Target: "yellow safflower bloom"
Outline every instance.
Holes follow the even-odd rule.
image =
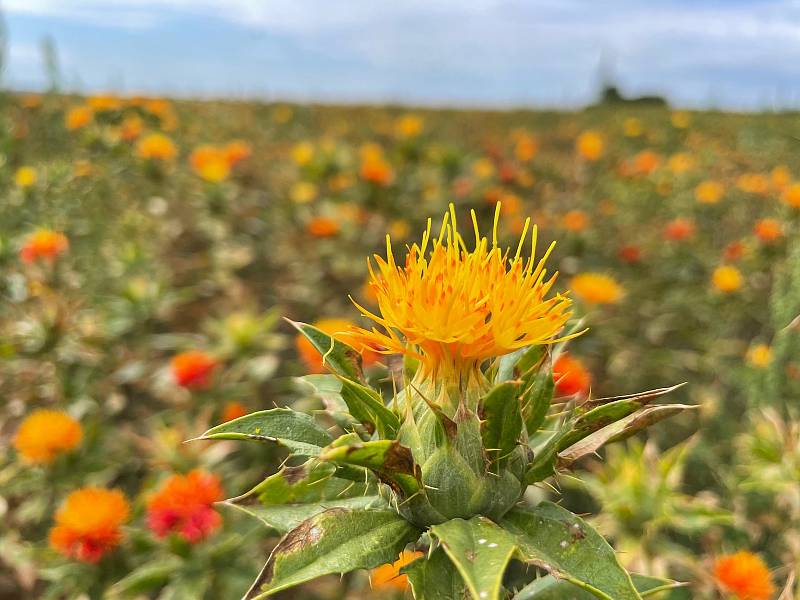
[[[618,302],[624,294],[624,290],[620,284],[612,277],[603,273],[589,272],[585,272],[575,276],[570,280],[569,287],[576,296],[588,304],[614,304]]]

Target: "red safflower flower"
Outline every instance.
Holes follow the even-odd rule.
[[[214,357],[202,351],[197,350],[193,350],[178,354],[172,359],[171,364],[172,373],[176,383],[181,386],[190,389],[200,390],[209,387],[213,373],[219,363]]]
[[[663,232],[665,239],[672,241],[683,241],[693,236],[696,229],[694,221],[683,218],[676,218],[668,223],[665,227]]]
[[[724,260],[730,262],[734,262],[740,260],[744,256],[745,250],[745,245],[740,241],[733,241],[726,246],[723,252],[723,256]]]
[[[159,537],[165,537],[171,533],[175,533],[191,544],[207,539],[221,524],[222,520],[212,505],[223,498],[223,492],[218,477],[202,470],[194,470],[186,475],[174,475],[168,478],[157,492],[147,500],[147,526]]]
[[[242,403],[234,401],[225,404],[222,414],[222,422],[227,422],[243,416],[247,414],[247,409]]]
[[[754,233],[762,243],[771,243],[777,240],[783,236],[783,228],[781,222],[775,219],[769,218],[764,218],[757,222],[754,227]]]
[[[714,568],[714,577],[723,589],[735,595],[738,600],[769,600],[773,596],[775,589],[771,581],[769,570],[759,556],[746,551],[741,551],[734,554],[721,557],[716,561]]]
[[[642,258],[642,254],[641,250],[638,246],[634,245],[625,245],[619,249],[618,253],[618,257],[623,261],[627,263],[632,264],[640,262]]]
[[[64,253],[68,250],[69,244],[67,237],[62,233],[47,229],[42,228],[35,231],[28,237],[20,250],[20,257],[23,262],[28,263],[32,263],[38,260],[46,260],[52,262],[60,255]]]
[[[555,381],[556,391],[559,396],[583,395],[587,394],[591,385],[591,374],[580,360],[566,353],[562,353],[556,360],[553,366],[553,376]]]

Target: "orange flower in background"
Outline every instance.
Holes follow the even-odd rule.
[[[42,104],[42,99],[41,95],[37,94],[27,94],[22,96],[20,100],[21,104],[24,108],[31,109],[39,108]]]
[[[324,238],[332,237],[338,234],[340,230],[340,226],[338,222],[328,217],[319,216],[314,218],[307,224],[306,228],[309,234],[315,237]]]
[[[62,233],[48,229],[40,228],[28,236],[20,250],[20,257],[23,262],[28,263],[32,263],[38,260],[53,261],[59,256],[68,250],[69,244],[67,237]]]
[[[562,219],[562,223],[565,229],[574,232],[580,232],[585,230],[590,222],[588,216],[584,211],[578,210],[571,210],[566,213]]]
[[[175,355],[171,362],[171,367],[173,378],[177,384],[188,389],[199,390],[205,389],[210,386],[212,376],[214,371],[219,365],[217,359],[205,352],[198,350],[192,350]]]
[[[682,218],[677,218],[667,223],[663,231],[664,238],[671,241],[683,241],[691,237],[695,234],[696,228],[694,221],[690,219]]]
[[[618,257],[623,261],[627,263],[632,264],[640,262],[642,258],[642,254],[641,250],[638,246],[634,245],[625,245],[620,248],[618,252]]]
[[[223,499],[223,492],[218,476],[201,470],[194,470],[186,475],[173,475],[166,480],[159,490],[150,496],[147,502],[147,525],[159,538],[174,533],[191,543],[196,543],[209,537],[222,523],[221,516],[213,509],[213,504]]]
[[[752,173],[746,173],[739,176],[736,182],[737,188],[743,192],[758,195],[764,195],[768,193],[770,188],[770,182],[768,178],[762,174]]]
[[[232,401],[225,404],[221,417],[222,417],[222,422],[227,422],[246,415],[247,411],[246,407],[241,403],[236,401]]]
[[[569,281],[569,287],[576,296],[588,304],[616,304],[622,297],[625,291],[614,278],[608,275],[600,273],[587,272],[576,275]]]
[[[553,377],[555,382],[557,394],[560,396],[587,395],[591,386],[591,374],[581,361],[566,353],[561,353],[553,365]]]
[[[94,487],[78,489],[71,493],[56,513],[55,518],[56,525],[50,530],[49,537],[51,546],[65,556],[89,563],[96,563],[104,555],[119,544],[122,538],[121,525],[129,519],[129,505],[121,491]]]
[[[726,246],[723,252],[723,258],[727,261],[732,262],[740,260],[744,256],[745,252],[745,248],[744,244],[740,241],[733,241]]]
[[[783,165],[778,165],[771,172],[770,176],[773,186],[779,191],[781,191],[792,182],[792,176],[787,166]]]
[[[650,175],[658,168],[661,162],[661,157],[656,153],[650,150],[646,150],[634,155],[631,166],[634,174],[641,175]]]
[[[246,142],[242,140],[233,140],[224,146],[223,153],[230,167],[232,167],[249,158],[252,154],[252,147]]]
[[[783,202],[793,208],[800,209],[800,183],[793,183],[785,188],[781,196]]]
[[[26,461],[37,464],[44,464],[52,462],[56,457],[74,449],[79,445],[82,439],[82,429],[79,423],[65,412],[49,410],[36,410],[26,417],[20,425],[13,439],[13,446]]]
[[[296,348],[308,371],[312,373],[325,373],[325,367],[322,356],[305,336],[298,334],[295,339]],[[337,340],[348,344],[351,340],[344,334],[353,329],[353,323],[345,319],[333,318],[319,320],[311,324],[316,328]],[[364,366],[374,364],[378,359],[378,354],[365,348],[361,353]],[[367,290],[371,286],[364,285]]]
[[[161,133],[151,133],[141,139],[138,143],[136,148],[136,152],[139,157],[146,160],[154,160],[167,162],[174,160],[177,155],[177,149],[173,141],[167,136]]]
[[[684,153],[676,153],[671,156],[668,162],[668,167],[674,174],[679,175],[687,172],[693,168],[694,162],[690,155]]]
[[[712,283],[716,289],[724,293],[730,293],[739,290],[743,283],[743,277],[741,273],[737,268],[730,265],[724,265],[715,269],[712,275]]]
[[[24,189],[28,189],[36,184],[38,178],[36,170],[32,167],[28,166],[21,166],[15,173],[14,180],[17,187]]]
[[[122,102],[119,97],[112,95],[99,95],[88,98],[87,103],[90,108],[96,111],[112,111],[119,110],[122,106]]]
[[[536,140],[531,134],[523,133],[517,138],[514,149],[515,157],[521,162],[527,162],[533,159],[538,152],[538,144]]]
[[[738,600],[770,600],[775,592],[768,568],[758,555],[745,551],[741,551],[734,554],[720,557],[714,564],[714,577],[718,583],[726,592],[734,594]]]
[[[370,579],[371,585],[374,590],[403,591],[409,588],[407,576],[400,573],[400,570],[418,558],[424,556],[423,552],[403,550],[396,561],[391,564],[383,565],[372,570],[370,574]]]
[[[120,138],[128,143],[139,138],[143,130],[143,120],[137,115],[129,115],[125,117],[120,125]]]
[[[93,120],[93,110],[88,106],[80,106],[70,109],[65,116],[65,125],[67,129],[72,130],[80,129],[88,125]]]
[[[586,160],[595,161],[599,159],[602,155],[604,150],[604,141],[602,136],[597,132],[593,130],[587,130],[579,135],[576,141],[576,149],[579,155]]]
[[[194,149],[190,155],[189,161],[194,171],[204,180],[213,183],[218,183],[228,178],[230,174],[230,163],[225,153],[222,149],[209,145],[203,145]]]
[[[754,233],[763,243],[771,243],[783,237],[783,227],[780,221],[770,218],[766,218],[758,221],[754,227]]]
[[[696,200],[701,203],[708,204],[716,204],[721,200],[724,194],[724,187],[721,182],[714,180],[706,180],[697,185],[694,192]]]
[[[380,186],[386,186],[391,182],[393,175],[392,169],[388,162],[380,155],[372,155],[362,158],[360,174],[362,179]]]

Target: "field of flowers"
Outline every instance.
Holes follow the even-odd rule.
[[[444,214],[472,245],[472,209],[483,233],[513,252],[537,225],[539,258],[554,240],[547,272],[559,271],[551,292],[570,292],[572,316],[546,305],[564,334],[586,332],[553,347],[554,407],[601,407],[600,399],[670,386],[675,416],[606,449],[565,457],[524,493],[529,502],[551,500],[583,517],[611,542],[623,567],[664,581],[640,597],[760,600],[800,598],[800,167],[800,122],[795,115],[672,111],[645,107],[596,107],[580,112],[491,112],[219,102],[182,102],[143,98],[8,95],[0,102],[0,599],[147,598],[171,600],[240,598],[257,576],[283,529],[246,502],[222,504],[281,468],[297,445],[270,435],[271,442],[211,441],[209,429],[255,411],[285,407],[330,418],[331,427],[359,417],[332,410],[331,390],[306,374],[325,374],[322,352],[283,317],[347,342],[350,325],[371,327],[365,313],[387,314],[385,274],[371,277],[366,257],[393,252],[399,263],[428,227],[435,240]],[[411,595],[403,567],[422,554],[408,548],[391,564],[310,581],[277,597],[335,600]],[[408,366],[392,339],[362,331],[359,346],[368,380],[387,391]],[[544,571],[514,562],[502,583],[520,599],[595,597],[578,588],[559,592],[523,587]],[[286,515],[314,491],[286,475],[278,487],[260,487],[259,502]],[[456,304],[415,319],[465,320]]]

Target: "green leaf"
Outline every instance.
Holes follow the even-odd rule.
[[[352,381],[359,382],[364,382],[361,356],[356,350],[340,341],[335,339],[313,326],[304,323],[288,320],[314,347],[323,356],[323,364],[339,375]]]
[[[502,356],[499,360],[497,374],[493,381],[498,384],[512,379],[516,379],[523,375],[541,363],[547,351],[545,345],[534,345],[521,348],[509,354]]]
[[[499,600],[502,589],[502,582],[506,567],[517,549],[515,537],[485,517],[474,517],[470,520],[454,519],[432,527],[431,532],[440,542],[444,550],[457,569],[472,594],[474,600]]]
[[[522,409],[527,435],[532,435],[542,427],[552,402],[555,386],[550,363],[548,358],[547,364],[527,380],[525,390],[522,396]]]
[[[518,444],[523,426],[518,395],[520,383],[508,381],[493,388],[483,399],[479,408],[481,421],[481,436],[485,447],[493,463],[502,465]]]
[[[369,569],[395,561],[407,544],[416,540],[420,534],[419,530],[390,510],[348,510],[336,508],[321,513],[305,521],[286,535],[273,550],[263,570],[243,600],[260,600],[280,591],[327,574],[343,573],[359,569]]]
[[[375,495],[347,497],[309,503],[290,503],[265,506],[259,503],[243,504],[227,501],[222,505],[229,506],[257,519],[268,528],[284,534],[299,526],[302,522],[332,508],[339,508],[353,510],[361,510],[383,508],[389,509],[387,503],[382,497]]]
[[[397,441],[389,440],[376,440],[366,442],[343,445],[330,446],[324,450],[320,456],[320,460],[342,465],[353,465],[367,468],[375,472],[379,479],[397,491],[408,497],[418,492],[420,488],[419,479],[411,451]]]
[[[669,404],[671,405],[662,405],[648,406],[636,412],[597,431],[558,453],[558,464],[562,467],[566,467],[584,456],[595,453],[605,444],[623,440],[648,427],[666,418],[687,410],[695,409],[698,407],[693,405]]]
[[[515,536],[522,558],[559,578],[566,580],[604,600],[640,600],[641,596],[636,590],[629,575],[619,563],[613,549],[603,538],[584,521],[570,512],[552,503],[544,502],[532,510],[512,509],[501,521],[500,525]]]
[[[166,557],[152,561],[138,567],[114,584],[109,591],[109,597],[114,598],[120,598],[135,597],[152,592],[168,583],[173,576],[181,567],[181,561],[176,557]]]
[[[394,439],[400,426],[400,420],[384,403],[379,393],[369,388],[349,380],[342,379],[341,395],[351,415],[367,427],[370,432],[377,430],[380,437],[384,439]]]
[[[401,572],[407,575],[415,600],[461,600],[467,597],[469,592],[460,574],[442,548],[438,548],[432,552],[431,557],[424,557],[417,560],[402,569]]]
[[[547,575],[536,580],[522,589],[515,595],[513,600],[593,600],[596,596],[566,581],[560,580],[553,576]],[[631,574],[634,585],[643,598],[651,597],[661,592],[684,586],[684,584],[665,579],[635,574]]]
[[[210,440],[253,440],[273,442],[288,448],[292,453],[303,456],[314,456],[319,454],[322,448],[331,443],[332,437],[308,415],[294,411],[288,408],[277,408],[249,414],[227,422],[210,429],[197,439]]]
[[[296,378],[295,381],[300,391],[315,396],[321,400],[324,405],[326,410],[332,412],[342,412],[348,409],[341,396],[342,379],[333,374],[312,374]]]

